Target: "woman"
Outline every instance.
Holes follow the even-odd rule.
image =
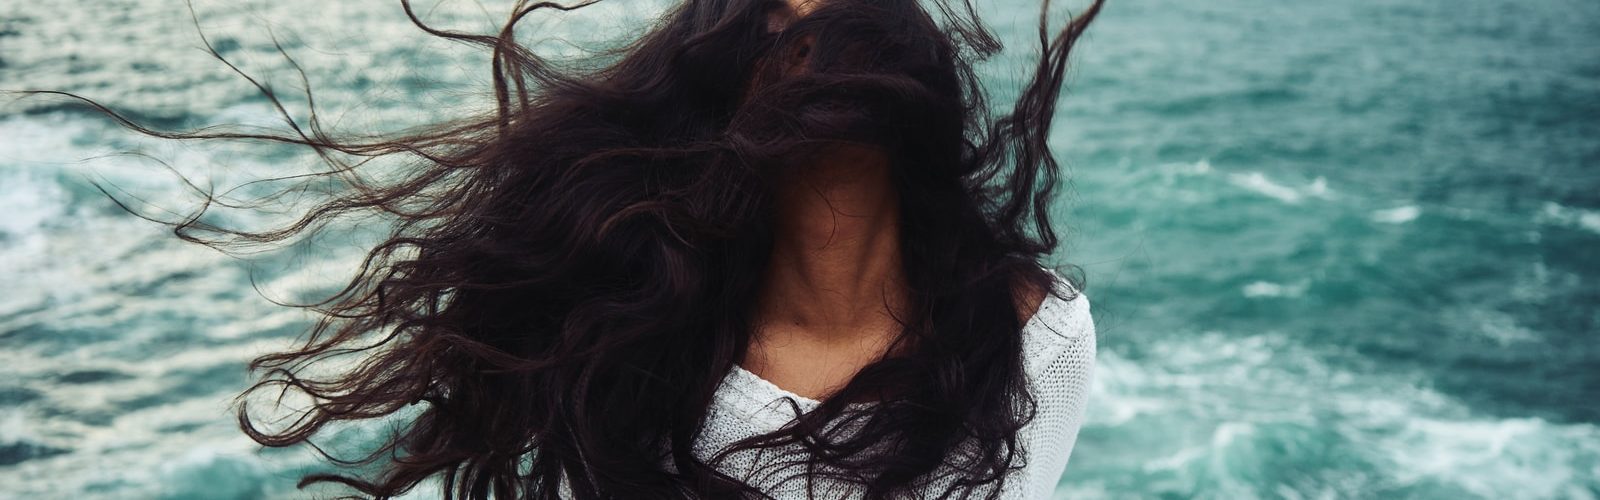
[[[1046,143],[1070,48],[1101,7],[1098,0],[1058,30],[1040,14],[1040,59],[1010,111],[993,118],[971,64],[1001,49],[968,4],[906,0],[688,0],[609,63],[592,69],[560,69],[514,42],[513,26],[539,9],[577,9],[548,3],[521,5],[496,37],[448,32],[411,19],[431,34],[491,48],[498,109],[490,116],[380,140],[342,139],[291,119],[292,135],[216,132],[166,133],[123,122],[144,133],[177,138],[245,138],[307,145],[345,187],[295,224],[277,231],[249,232],[208,225],[197,216],[173,223],[180,236],[212,245],[284,241],[350,213],[382,213],[396,224],[390,238],[373,249],[349,287],[314,307],[324,315],[304,345],[254,362],[266,375],[251,392],[297,391],[315,403],[284,428],[262,429],[247,397],[240,397],[239,423],[252,438],[267,446],[301,445],[330,423],[405,415],[406,425],[348,474],[311,474],[300,483],[336,482],[376,497],[394,496],[436,477],[447,496],[465,498],[1043,498],[1054,489],[1077,436],[1093,366],[1096,335],[1080,285],[1037,263],[1058,246],[1048,212],[1059,169]],[[405,177],[370,174],[367,159],[408,155],[416,169]]]

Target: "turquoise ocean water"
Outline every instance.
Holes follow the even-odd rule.
[[[1600,4],[1591,0],[1349,0],[1338,2],[1243,0],[1113,0],[1080,48],[1054,142],[1072,181],[1058,206],[1067,244],[1058,258],[1085,268],[1103,347],[1089,418],[1058,491],[1059,498],[1600,498]],[[260,297],[300,301],[326,289],[351,263],[355,250],[332,241],[239,260],[177,241],[161,228],[124,214],[86,181],[104,178],[147,213],[191,209],[194,198],[156,161],[223,186],[306,167],[304,155],[250,144],[180,144],[142,139],[76,107],[0,97],[0,498],[275,498],[295,496],[294,477],[321,466],[304,450],[260,450],[236,431],[227,403],[248,381],[242,364],[257,353],[282,347],[309,325],[307,316]],[[478,52],[429,38],[408,25],[394,2],[197,1],[200,22],[222,53],[291,96],[300,83],[271,45],[275,35],[309,72],[326,124],[348,131],[391,130],[479,109],[486,103],[486,58]],[[49,88],[83,92],[164,128],[238,124],[281,126],[252,89],[203,52],[181,1],[0,2],[0,89]],[[614,0],[573,15],[530,20],[526,38],[548,54],[581,55],[580,47],[625,36],[660,5]],[[1036,3],[987,1],[977,4],[1014,49],[983,69],[995,89],[1013,85],[1022,71]],[[432,21],[458,29],[485,30],[504,16],[505,2],[418,2]],[[354,427],[326,437],[331,445],[359,445],[378,429]],[[223,220],[247,226],[271,223],[275,214],[223,213]]]

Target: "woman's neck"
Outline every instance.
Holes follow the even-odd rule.
[[[879,335],[886,327],[898,331],[889,311],[900,312],[905,293],[900,250],[900,210],[898,196],[891,179],[889,159],[882,151],[863,147],[847,146],[834,149],[800,171],[796,180],[777,196],[774,245],[756,315],[763,325],[781,327],[793,334],[837,340],[865,335]]]

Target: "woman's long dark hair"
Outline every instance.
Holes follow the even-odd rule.
[[[303,182],[335,178],[345,187],[294,223],[264,232],[209,225],[198,214],[172,223],[179,237],[214,246],[287,241],[347,214],[377,213],[395,222],[389,238],[370,250],[356,277],[328,300],[307,305],[323,315],[302,346],[255,360],[263,379],[249,391],[295,391],[315,402],[287,427],[264,431],[242,395],[238,423],[257,443],[277,447],[301,444],[332,423],[385,417],[420,403],[416,417],[359,464],[378,464],[376,472],[308,475],[300,483],[337,482],[378,498],[400,494],[435,476],[449,497],[714,498],[763,495],[715,467],[736,450],[798,445],[807,459],[773,472],[857,482],[868,497],[995,497],[1008,472],[1025,462],[1016,432],[1033,414],[1020,355],[1019,286],[1049,291],[1054,278],[1036,264],[1058,246],[1048,213],[1059,171],[1046,142],[1071,47],[1102,6],[1098,0],[1054,30],[1043,0],[1038,34],[1041,56],[1010,112],[992,114],[972,65],[1002,49],[966,0],[854,0],[824,0],[815,12],[773,29],[787,8],[781,0],[687,0],[603,68],[563,69],[516,43],[513,26],[543,9],[573,10],[589,4],[521,3],[499,34],[478,35],[435,29],[405,10],[421,30],[491,50],[497,111],[486,116],[378,139],[339,137],[278,107],[291,126],[286,134],[221,131],[169,132],[148,128],[87,99],[68,94],[145,134],[178,139],[250,139],[303,145],[318,154],[329,168]],[[716,388],[749,343],[750,314],[771,246],[772,194],[810,156],[841,144],[865,144],[889,152],[901,204],[902,260],[911,295],[902,338],[909,354],[878,360],[792,425],[706,458],[692,451]],[[415,171],[402,178],[364,174],[369,159],[386,156],[410,158]],[[352,353],[362,362],[315,376],[310,368]],[[245,76],[277,105],[272,88]]]

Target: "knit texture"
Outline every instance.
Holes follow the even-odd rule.
[[[1022,330],[1025,368],[1029,390],[1038,403],[1034,419],[1019,431],[1018,440],[1027,458],[1026,465],[1006,479],[1001,499],[1048,499],[1066,466],[1085,414],[1086,401],[1095,368],[1096,336],[1087,296],[1056,275],[1056,290],[1047,296]],[[720,451],[742,439],[777,430],[797,417],[796,411],[809,412],[821,403],[781,388],[735,364],[717,389],[694,453],[707,462]],[[827,498],[861,498],[856,487],[830,479],[808,477],[800,465],[806,457],[797,444],[784,447],[741,451],[731,454],[717,465],[721,471],[780,499]]]

